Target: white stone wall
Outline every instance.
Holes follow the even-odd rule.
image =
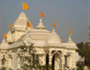
[[[18,32],[20,31],[15,31],[13,34],[13,40],[16,41],[25,33],[22,31]]]
[[[62,48],[62,49],[61,48],[50,48],[48,49],[49,50],[48,54],[49,54],[49,63],[51,65],[52,64],[52,54],[51,53],[54,50],[58,50],[58,51],[61,51],[61,57],[59,57],[59,59],[56,59],[55,64],[56,64],[56,66],[55,67],[57,67],[57,68],[54,69],[60,68],[59,67],[63,69],[65,64],[65,55],[67,55],[68,50],[69,52],[71,52],[71,55],[70,56],[68,56],[68,58],[67,58],[67,66],[69,66],[69,68],[76,68],[76,62],[75,61],[76,61],[76,56],[75,55],[76,54],[75,50],[72,50],[72,49],[64,49]],[[2,65],[1,65],[1,59],[3,58],[3,55],[5,55],[5,57],[7,59],[7,62],[6,62],[5,67],[10,68],[16,70],[22,68],[20,67],[20,59],[19,56],[17,55],[17,51],[16,52],[11,52],[11,56],[9,56],[7,55],[8,53],[7,54],[5,52],[8,52],[4,50],[0,52],[1,53],[0,56],[2,57],[0,58],[0,67],[2,67]],[[37,48],[38,52],[40,55],[39,55],[40,61],[42,65],[45,65],[46,64],[46,52],[45,52],[45,49],[43,49],[43,54],[41,54],[40,47],[39,50]],[[58,62],[62,62],[60,63],[61,65],[57,65],[57,60],[58,60]],[[59,59],[61,59],[61,61],[59,61]],[[2,52],[4,53],[2,54]],[[41,48],[42,51],[42,48]],[[55,56],[56,57],[56,56]],[[58,66],[58,67],[57,67]]]

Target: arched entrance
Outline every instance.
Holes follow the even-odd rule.
[[[53,70],[57,70],[61,68],[61,52],[59,51],[52,51],[52,64]]]

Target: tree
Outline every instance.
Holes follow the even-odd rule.
[[[25,70],[47,70],[47,66],[48,68],[48,70],[51,70],[52,68],[52,66],[50,65],[46,66],[48,65],[40,65],[39,55],[35,53],[37,52],[36,51],[34,47],[33,48],[33,44],[30,46],[21,46],[19,52],[20,60],[22,61],[20,61],[22,69]]]
[[[80,42],[82,43],[78,43],[77,46],[79,49],[77,50],[82,57],[85,57],[85,64],[89,66],[90,66],[90,46],[86,43]]]
[[[21,66],[23,70],[34,70],[32,69],[36,70],[37,67],[38,69],[40,65],[39,60],[39,59],[38,55],[35,54],[36,52],[33,46],[33,44],[30,46],[21,46],[20,49],[20,57],[21,61],[19,62],[21,62]]]
[[[1,69],[0,67],[0,70],[6,70],[6,67],[2,67]]]

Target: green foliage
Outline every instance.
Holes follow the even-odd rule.
[[[0,70],[6,70],[6,67],[2,67],[1,69],[0,67]]]
[[[77,46],[79,49],[77,50],[82,57],[85,57],[85,64],[89,66],[90,66],[90,45],[89,45],[86,43],[80,42],[82,43],[78,43]]]
[[[61,70],[63,69],[59,69],[57,70]]]
[[[41,65],[43,66],[39,66],[39,70],[52,70],[52,66],[50,65]]]
[[[83,70],[83,67],[79,67],[79,68],[76,69],[78,70]]]
[[[39,57],[36,53],[35,55],[36,52],[33,46],[33,43],[32,45],[27,47],[25,46],[21,46],[21,65],[23,66],[21,66],[23,70],[34,70],[32,69],[37,70],[52,70],[52,66],[50,65],[40,65],[39,61]],[[25,53],[28,53],[26,56]],[[29,54],[29,58],[28,56]],[[26,63],[25,64],[25,62],[26,62]]]
[[[35,50],[33,46],[33,44],[30,46],[27,47],[26,46],[21,46],[21,64],[22,66],[21,66],[23,70],[32,70],[38,68],[41,65],[39,64],[39,59],[37,55],[34,54],[37,52]],[[27,54],[26,53],[27,53]],[[26,55],[25,54],[26,54]]]

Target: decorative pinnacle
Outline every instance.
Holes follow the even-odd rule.
[[[45,29],[45,27],[42,22],[42,18],[41,20],[40,18],[39,23],[37,27],[39,29]]]
[[[42,23],[42,19],[38,20],[41,22],[39,23]]]
[[[67,43],[74,43],[71,38],[71,36],[69,36]]]
[[[55,32],[55,29],[53,27],[52,32]]]
[[[70,35],[68,41],[72,41],[71,37]]]

